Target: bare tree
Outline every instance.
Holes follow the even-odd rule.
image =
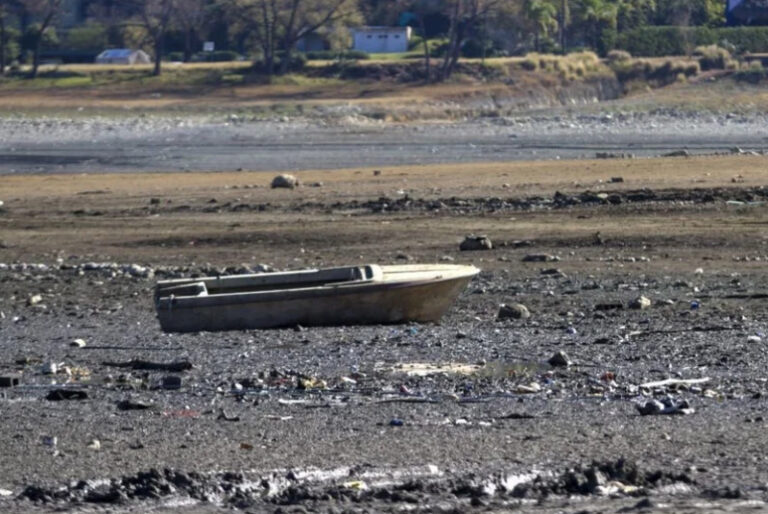
[[[449,17],[450,23],[448,36],[449,40],[447,50],[440,69],[440,80],[447,80],[452,74],[459,59],[462,46],[480,20],[492,13],[503,4],[503,0],[445,0],[443,3]]]
[[[154,63],[153,76],[159,76],[162,70],[161,66],[163,50],[163,41],[172,21],[177,2],[181,5],[186,4],[186,0],[121,0],[119,5],[120,9],[114,14],[129,18],[123,25],[132,25],[141,27],[145,31],[148,42],[152,47]]]
[[[208,0],[177,0],[176,5],[174,18],[184,33],[185,48],[184,51],[184,61],[188,62],[192,55],[192,38],[194,33],[202,28],[205,23],[210,10]]]
[[[243,22],[248,24],[262,52],[267,73],[272,73],[275,68],[277,50],[283,50],[283,57],[280,62],[280,72],[284,73],[288,70],[295,45],[302,38],[315,33],[322,27],[326,27],[347,19],[352,19],[358,12],[357,0],[229,0],[230,11]]]
[[[34,40],[32,69],[30,74],[31,78],[35,78],[38,73],[40,57],[40,51],[44,35],[59,14],[62,2],[62,0],[20,0],[21,7],[23,11],[40,22],[34,25],[34,30],[33,36]]]

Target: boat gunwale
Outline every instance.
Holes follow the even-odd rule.
[[[160,296],[156,298],[156,307],[158,311],[172,311],[176,309],[187,309],[213,307],[223,305],[240,305],[251,304],[340,295],[373,293],[383,290],[413,287],[427,284],[467,279],[471,279],[480,273],[480,269],[473,266],[451,265],[444,265],[447,269],[435,269],[442,274],[426,278],[411,280],[380,280],[368,279],[349,282],[332,283],[322,286],[302,287],[290,289],[280,289],[214,294],[202,296]],[[204,279],[199,279],[195,281],[204,281]]]

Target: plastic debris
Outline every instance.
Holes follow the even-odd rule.
[[[677,402],[671,398],[666,398],[661,401],[655,400],[650,400],[643,404],[637,404],[636,407],[641,416],[656,415],[686,415],[693,414],[695,411],[690,405],[688,401],[684,400]]]

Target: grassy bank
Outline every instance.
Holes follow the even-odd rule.
[[[602,100],[653,94],[661,90],[693,86],[705,92],[710,82],[701,78],[737,77],[744,73],[758,78],[746,89],[761,90],[758,68],[745,68],[728,57],[716,62],[711,55],[684,57],[636,59],[624,54],[616,54],[603,61],[590,51],[562,56],[531,54],[522,57],[462,60],[452,79],[438,83],[427,83],[423,61],[417,58],[381,59],[342,62],[311,61],[302,69],[287,75],[270,77],[254,72],[250,63],[234,62],[220,63],[166,64],[162,76],[151,76],[151,65],[124,66],[110,65],[67,65],[43,67],[38,78],[30,79],[21,72],[0,78],[0,112],[15,113],[20,112],[118,110],[164,111],[205,113],[244,108],[265,115],[311,115],[313,110],[337,103],[358,106],[364,115],[384,120],[441,119],[470,116],[507,116],[526,109],[579,103],[589,98]]]

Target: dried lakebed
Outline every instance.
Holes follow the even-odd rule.
[[[534,261],[513,272],[493,267],[476,278],[441,324],[324,328],[170,335],[160,332],[151,306],[152,277],[212,271],[207,268],[95,264],[0,265],[0,374],[21,373],[21,385],[0,390],[0,430],[3,434],[0,508],[6,511],[85,509],[104,504],[118,510],[178,508],[206,511],[232,507],[251,511],[332,510],[405,510],[458,511],[521,508],[546,512],[589,508],[678,510],[701,505],[736,511],[768,501],[765,416],[768,387],[764,294],[768,281],[758,269],[667,274],[650,267],[647,273],[628,275],[609,268],[567,274],[543,272]],[[667,398],[688,403],[693,411],[687,415],[641,416],[636,406]],[[498,304],[513,301],[527,305],[530,318],[496,321]],[[648,309],[628,308],[640,294],[652,300]],[[567,354],[566,362],[549,361],[558,351]],[[562,255],[562,265],[580,256]]]

